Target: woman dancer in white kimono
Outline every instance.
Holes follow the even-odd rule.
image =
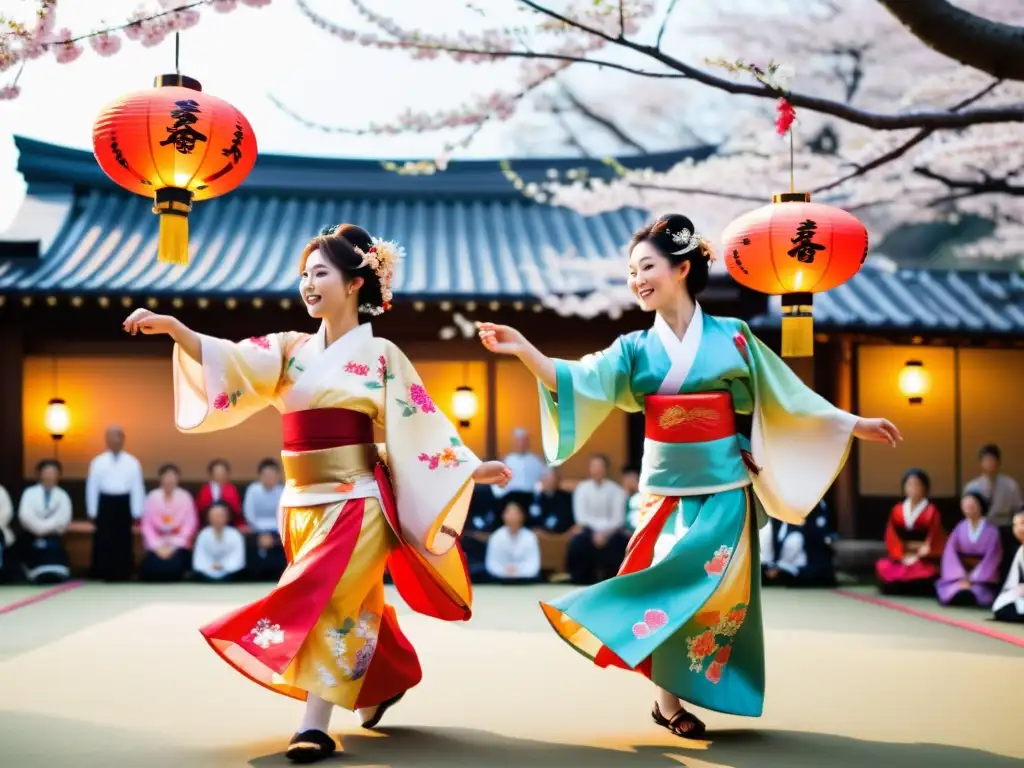
[[[282,413],[286,488],[282,496],[282,541],[289,564],[276,588],[266,597],[200,629],[214,651],[246,677],[273,691],[307,702],[304,718],[286,753],[295,762],[313,762],[330,756],[338,747],[327,731],[333,706],[359,711],[364,728],[375,728],[385,711],[421,680],[416,652],[400,630],[394,609],[384,601],[383,575],[386,566],[398,591],[412,610],[447,621],[468,620],[472,594],[465,559],[457,543],[475,482],[505,486],[512,474],[501,462],[481,462],[462,442],[455,428],[433,402],[408,358],[391,342],[373,336],[370,323],[359,325],[357,310],[376,315],[390,307],[392,277],[401,249],[351,224],[323,229],[304,249],[300,262],[300,291],[309,315],[322,321],[317,334],[287,332],[232,342],[196,333],[174,318],[137,309],[123,324],[129,333],[168,334],[175,340],[174,369],[176,424],[181,431],[198,432],[232,427],[271,403]],[[374,445],[374,424],[385,429],[385,445]]]

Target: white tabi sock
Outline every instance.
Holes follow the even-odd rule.
[[[304,714],[299,730],[300,733],[309,730],[316,730],[327,734],[334,705],[330,702],[309,693]]]

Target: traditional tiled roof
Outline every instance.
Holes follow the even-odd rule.
[[[591,260],[616,259],[629,235],[648,215],[632,208],[589,217],[526,199],[509,183],[497,161],[453,161],[446,171],[431,175],[402,175],[384,170],[379,162],[262,155],[249,178],[228,196],[196,204],[190,219],[192,262],[186,269],[157,262],[158,218],[151,213],[152,201],[122,191],[102,173],[91,153],[17,137],[18,168],[28,184],[28,201],[12,232],[36,232],[40,245],[37,258],[3,258],[5,244],[0,240],[0,293],[93,294],[140,291],[152,296],[172,295],[291,296],[297,283],[296,258],[303,243],[324,225],[350,221],[405,245],[408,258],[396,275],[396,299],[492,298],[528,298],[544,292],[573,292],[577,278],[550,266],[551,254],[570,252]],[[512,163],[524,183],[542,181],[549,170],[585,167],[591,176],[608,176],[612,170],[601,161],[529,159]],[[711,147],[621,160],[622,164],[665,169],[688,156],[707,156]]]
[[[815,326],[823,330],[831,329],[992,334],[1024,334],[1024,277],[1015,272],[996,272],[911,269],[885,269],[867,265],[847,284],[814,297]],[[778,325],[780,320],[777,304],[772,304],[772,311],[751,321],[751,325],[758,327]]]

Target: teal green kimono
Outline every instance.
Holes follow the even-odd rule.
[[[608,349],[576,361],[555,360],[557,391],[553,393],[540,383],[544,451],[549,462],[559,464],[579,450],[612,410],[643,411],[645,396],[729,392],[735,412],[754,416],[750,441],[740,435],[700,442],[666,443],[646,438],[640,482],[644,499],[640,521],[618,576],[541,605],[554,630],[572,646],[599,665],[635,670],[687,702],[716,711],[753,717],[762,714],[765,682],[757,512],[797,525],[814,509],[846,462],[857,417],[838,409],[808,388],[780,358],[756,338],[743,320],[705,316],[699,308],[681,341],[658,315],[652,329],[621,336]]]

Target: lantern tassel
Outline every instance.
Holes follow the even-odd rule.
[[[189,265],[189,253],[188,246],[189,234],[188,217],[174,213],[168,212],[160,215],[160,222],[158,252],[158,261],[174,265]]]
[[[813,307],[813,295],[808,293],[785,294],[782,298],[782,341],[781,350],[783,358],[804,358],[813,356],[814,348]]]
[[[189,252],[188,245],[189,237],[188,216],[191,210],[192,193],[188,190],[172,188],[166,188],[156,191],[154,211],[160,218],[158,249],[158,260],[163,263],[182,266],[189,264]]]

